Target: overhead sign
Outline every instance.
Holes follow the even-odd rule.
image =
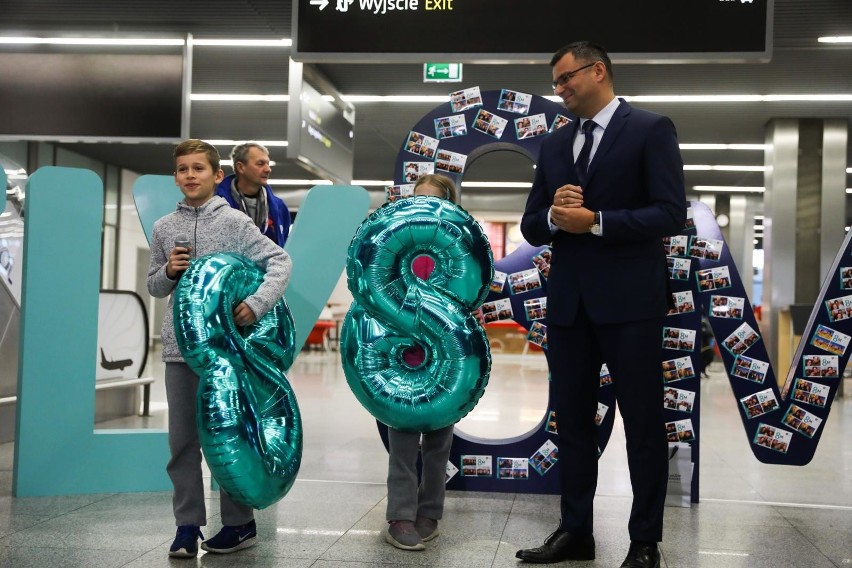
[[[617,62],[626,61],[704,62],[767,61],[771,54],[771,28],[774,0],[610,0],[606,2],[567,2],[563,0],[490,0],[486,3],[469,0],[293,0],[293,59],[306,62],[402,63],[445,59],[449,53],[454,61],[477,63],[547,62],[551,54],[568,42],[583,39],[593,41],[605,47]]]
[[[423,82],[462,82],[462,63],[424,63],[423,78]]]

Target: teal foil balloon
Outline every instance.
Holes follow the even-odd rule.
[[[490,370],[490,351],[485,333],[472,311],[480,306],[487,294],[493,275],[493,260],[489,243],[479,224],[461,207],[436,197],[416,197],[401,200],[380,208],[360,226],[349,248],[347,266],[348,286],[355,300],[344,321],[341,332],[341,351],[343,367],[350,388],[361,403],[377,420],[397,429],[407,431],[432,431],[454,424],[473,409],[487,386]],[[422,255],[430,257],[436,265],[426,279],[419,278],[412,270],[413,260]],[[411,352],[417,350],[423,361],[412,362]]]
[[[295,395],[283,371],[292,365],[295,335],[292,317],[283,299],[253,325],[241,328],[234,323],[232,313],[234,307],[258,288],[264,274],[247,258],[231,254],[213,254],[195,260],[180,280],[174,294],[173,309],[177,341],[186,362],[200,378],[197,400],[197,421],[202,451],[214,478],[234,500],[260,510],[280,500],[292,487],[300,467],[303,443],[302,423]]]

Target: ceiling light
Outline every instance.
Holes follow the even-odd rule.
[[[385,187],[394,185],[393,180],[352,180],[351,184],[354,186],[373,187]]]
[[[749,95],[744,94],[736,95],[654,95],[618,96],[629,102],[662,103],[695,103],[708,102],[717,103],[732,102],[736,103],[747,102],[845,102],[852,101],[852,94],[811,94],[807,95],[787,94]],[[543,98],[557,102],[563,102],[559,96],[547,96]]]
[[[450,99],[448,95],[352,95],[342,95],[341,99],[347,102],[354,103],[386,102],[407,103],[441,103],[446,102]]]
[[[818,42],[823,43],[852,43],[852,36],[824,36],[818,38]]]
[[[736,192],[757,193],[761,193],[765,191],[765,187],[741,186],[708,186],[698,185],[693,187],[694,191],[711,192]]]
[[[47,38],[29,37],[11,37],[5,36],[0,38],[0,44],[9,44],[42,45],[46,44],[57,45],[92,45],[107,46],[111,45],[116,46],[181,46],[185,44],[184,39],[180,38],[105,38],[83,37],[51,37]]]
[[[770,145],[764,144],[680,144],[679,146],[681,150],[758,150],[763,151]]]
[[[462,187],[479,188],[532,188],[532,182],[491,182],[487,181],[481,182],[476,182],[472,181],[468,182],[462,182]]]
[[[216,146],[232,146],[246,142],[249,140],[231,140],[221,139],[223,140],[206,139],[205,141],[210,144]],[[251,142],[255,142],[266,147],[284,147],[288,146],[288,141],[277,141],[273,140],[269,141],[257,140],[251,140]]]
[[[222,159],[224,160],[220,160],[220,166],[233,166],[233,161],[229,159]],[[277,164],[276,162],[271,160],[269,163],[270,167],[276,166]]]
[[[289,102],[289,95],[271,95],[249,94],[191,94],[189,98],[193,101],[221,101],[232,102],[236,101],[253,102]]]
[[[311,180],[307,179],[268,179],[268,185],[278,185],[301,186],[330,185],[334,185],[330,180],[320,179]]]
[[[210,46],[237,47],[292,47],[292,40],[283,38],[278,40],[270,39],[265,40],[261,39],[202,39],[194,38],[191,40],[193,45]]]
[[[765,171],[766,166],[755,166],[733,165],[684,165],[684,171],[744,171],[761,172]]]

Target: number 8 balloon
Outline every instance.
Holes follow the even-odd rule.
[[[487,294],[493,275],[493,260],[488,240],[478,223],[462,208],[440,198],[420,196],[398,201],[378,209],[360,226],[349,248],[347,266],[348,286],[355,300],[344,321],[341,333],[342,364],[349,385],[360,402],[377,420],[397,429],[407,431],[432,431],[454,424],[472,410],[484,392],[490,374],[490,351],[485,333],[472,311],[480,306]],[[432,259],[436,266],[426,279],[419,278],[412,270],[413,260],[424,255]],[[422,362],[411,364],[404,355],[420,345],[424,354]]]
[[[265,508],[281,499],[294,484],[301,461],[303,437],[300,413],[294,394],[283,372],[293,363],[295,332],[291,314],[283,298],[266,314],[249,327],[237,328],[231,312],[237,304],[256,290],[262,282],[263,274],[254,264],[242,256],[220,253],[202,257],[194,261],[176,286],[173,307],[177,341],[186,362],[200,378],[197,405],[197,420],[202,451],[214,478],[233,499],[257,509]]]

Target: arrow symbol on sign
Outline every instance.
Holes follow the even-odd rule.
[[[310,5],[319,6],[319,10],[321,11],[329,4],[329,0],[310,0]]]

